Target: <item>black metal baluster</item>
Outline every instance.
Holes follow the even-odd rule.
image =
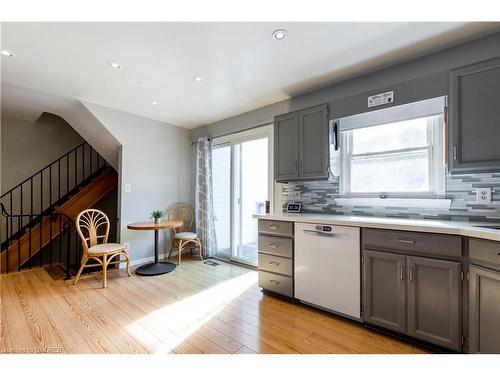
[[[33,177],[31,177],[30,180],[30,220],[28,224],[29,226],[29,269],[33,268],[32,267],[32,261],[31,257],[32,253],[32,230],[33,210]]]
[[[90,177],[93,173],[93,153],[94,149],[90,146],[89,145],[90,149]]]
[[[66,196],[68,196],[69,192],[69,155],[68,153],[66,160],[66,179],[67,185]]]
[[[58,162],[58,201],[60,200],[61,196],[61,178],[60,173],[61,175],[61,170],[60,163],[61,159],[59,159]]]
[[[11,238],[13,234],[13,216],[10,216],[10,237],[8,231],[7,234],[8,238]],[[10,195],[9,200],[10,198],[10,209],[9,211],[10,215],[13,215],[13,195],[11,191]],[[8,220],[7,217],[6,220]],[[18,229],[19,231],[19,228]]]
[[[49,168],[49,209],[50,207],[49,218],[49,264],[51,267],[52,263],[52,253],[53,249],[52,248],[52,164]]]
[[[23,207],[23,184],[21,184],[20,189],[20,215],[22,215],[24,214]],[[20,217],[20,222],[17,224],[19,225],[18,230],[19,231],[21,230],[23,223],[23,216]]]
[[[18,245],[18,254],[17,258],[18,266],[17,268],[19,272],[20,271],[20,267],[21,251],[21,243],[20,238],[19,236],[17,241]],[[19,227],[21,227],[22,223],[22,216],[19,216]]]
[[[40,211],[41,215],[40,216],[40,220],[39,251],[39,266],[42,267],[42,257],[43,237],[43,169],[40,174]]]
[[[70,232],[69,227],[70,229],[69,223],[66,224],[67,240],[67,245],[66,264],[66,279],[69,279],[70,277],[70,268],[69,270],[70,264]],[[66,218],[65,221],[67,221]]]
[[[77,186],[77,163],[78,157],[77,159],[78,149],[76,149],[75,152],[74,169],[74,186],[75,190]]]
[[[82,181],[86,180],[85,179],[85,145],[84,143],[82,150]]]
[[[59,225],[59,264],[63,263],[62,262],[62,238],[63,234],[61,222],[61,216],[59,213],[58,217]]]

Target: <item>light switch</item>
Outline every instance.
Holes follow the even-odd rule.
[[[131,184],[125,184],[124,188],[125,192],[131,192],[132,189]]]

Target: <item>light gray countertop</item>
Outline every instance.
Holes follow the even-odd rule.
[[[393,218],[358,216],[305,213],[282,213],[278,214],[257,214],[252,217],[260,219],[310,223],[317,223],[335,225],[341,225],[361,227],[413,231],[420,232],[450,234],[500,241],[500,229],[484,228],[481,226],[500,227],[500,223],[476,222],[462,222],[430,219],[420,220]]]

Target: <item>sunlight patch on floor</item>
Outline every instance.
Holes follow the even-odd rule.
[[[142,326],[148,326],[148,321],[159,320],[164,324],[165,331],[166,336],[162,337],[163,344],[155,349],[155,353],[161,354],[168,353],[196,331],[225,307],[227,304],[240,295],[257,281],[257,272],[250,271],[242,275],[223,282],[213,287],[153,311],[126,327],[127,331],[132,335],[137,336],[139,332],[143,330]]]

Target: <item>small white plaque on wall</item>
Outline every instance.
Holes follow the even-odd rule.
[[[394,101],[394,91],[390,91],[386,92],[374,95],[368,97],[368,108],[373,107],[391,103],[395,102]]]

